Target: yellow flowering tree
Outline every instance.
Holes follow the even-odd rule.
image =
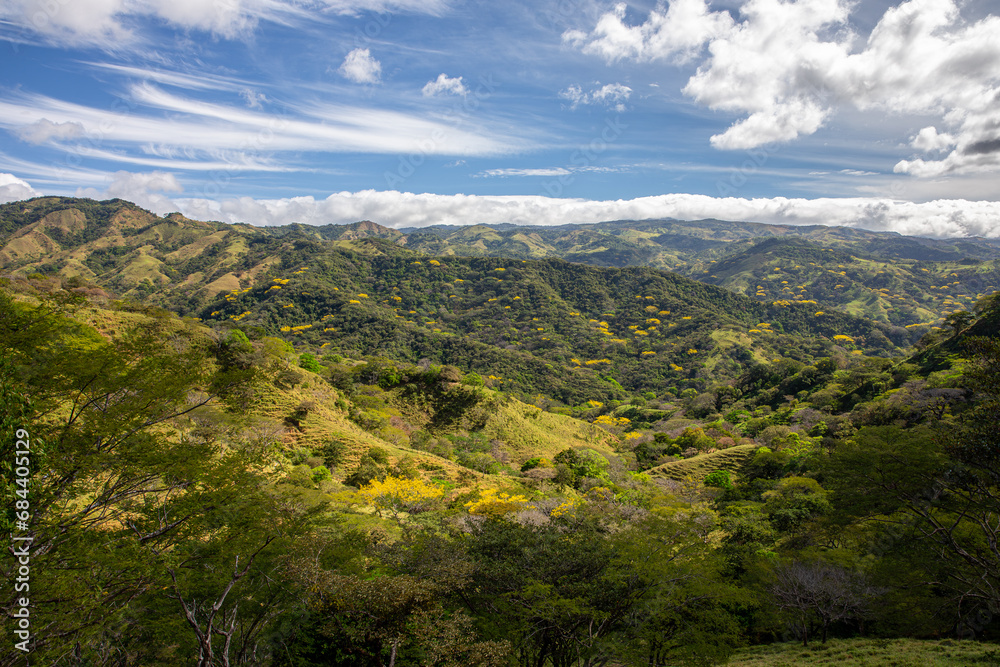
[[[426,483],[420,479],[410,479],[398,477],[388,476],[383,481],[373,480],[361,488],[359,493],[366,502],[374,506],[380,517],[382,510],[388,509],[395,513],[402,511],[413,513],[428,510],[435,500],[441,497],[444,493],[443,489]]]
[[[494,488],[489,488],[481,491],[479,499],[465,503],[468,513],[474,515],[488,516],[496,518],[501,517],[509,513],[519,511],[527,505],[529,498],[518,494],[512,495]]]

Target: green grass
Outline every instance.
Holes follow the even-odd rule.
[[[943,667],[1000,666],[1000,645],[964,640],[860,639],[830,640],[825,645],[815,642],[804,648],[797,642],[754,647],[744,650],[734,655],[727,664],[731,667],[800,667],[836,665],[864,667]]]

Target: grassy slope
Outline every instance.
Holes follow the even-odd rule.
[[[757,449],[757,445],[737,445],[724,450],[695,456],[691,458],[665,464],[645,471],[653,477],[661,477],[676,480],[683,480],[689,478],[696,481],[702,480],[705,476],[718,470],[726,470],[735,473],[752,457]]]
[[[453,385],[442,402],[452,413],[445,419],[439,419],[433,408],[422,402],[408,402],[394,391],[394,405],[401,408],[410,428],[425,428],[433,424],[438,435],[474,430],[501,442],[501,449],[509,455],[512,464],[519,464],[534,456],[554,457],[558,452],[571,447],[588,447],[613,457],[618,438],[593,424],[566,416],[545,412],[534,406],[494,391]],[[348,452],[336,475],[343,478],[369,448],[377,446],[387,450],[393,459],[409,456],[415,465],[425,463],[443,468],[449,478],[483,476],[444,458],[384,439],[349,420],[346,412],[334,405],[339,397],[350,407],[351,401],[317,375],[298,368],[305,380],[291,388],[281,388],[271,383],[263,383],[250,414],[275,428],[284,425],[284,441],[288,449],[303,447],[314,449],[333,438],[347,445]],[[106,335],[114,335],[129,325],[141,324],[148,316],[136,313],[98,309],[86,311],[85,319]],[[309,411],[296,428],[288,426],[285,421],[301,405],[309,405]],[[208,339],[212,334],[206,327],[196,326],[197,331]],[[453,400],[456,394],[467,394],[471,399]]]
[[[968,667],[979,665],[995,667],[1000,664],[1000,646],[972,641],[943,640],[937,641],[902,639],[887,640],[858,638],[845,640],[833,639],[824,645],[815,642],[806,648],[797,643],[788,643],[759,646],[744,650],[733,656],[727,664],[731,667],[814,667],[843,665],[861,667]]]

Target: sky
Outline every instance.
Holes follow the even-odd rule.
[[[1000,236],[1000,1],[683,0],[622,3],[588,0],[5,0],[0,5],[0,203],[48,194],[128,199],[159,214],[178,210],[190,217],[262,225],[347,223],[367,219],[392,227],[483,223],[556,224],[654,218],[746,220],[790,224],[835,224],[927,236]]]

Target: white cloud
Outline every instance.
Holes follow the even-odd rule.
[[[396,11],[425,14],[439,16],[445,13],[449,8],[450,0],[321,0],[328,9],[337,13],[354,16],[366,12],[378,12],[383,13]]]
[[[79,138],[85,134],[85,130],[82,124],[71,121],[55,123],[45,118],[40,119],[28,125],[22,126],[14,130],[15,134],[23,141],[34,144],[41,144],[51,141],[64,141]]]
[[[212,90],[235,91],[249,90],[247,82],[239,79],[200,72],[178,72],[92,61],[83,61],[86,66],[105,70],[128,77],[145,81],[152,81],[189,90]]]
[[[256,92],[248,88],[246,88],[240,91],[240,95],[248,108],[255,109],[262,109],[262,103],[269,101],[265,94]]]
[[[381,64],[371,54],[369,49],[356,48],[348,53],[338,71],[344,77],[357,83],[366,83],[373,84],[379,82],[381,74]]]
[[[435,81],[427,82],[422,90],[422,96],[429,97],[450,94],[464,96],[468,94],[470,90],[463,84],[462,77],[450,78],[442,72]]]
[[[106,157],[113,159],[112,148],[121,147],[168,154],[173,150],[193,161],[207,157],[230,162],[237,166],[252,162],[246,155],[272,155],[281,151],[314,152],[350,152],[396,154],[486,155],[510,153],[525,147],[524,141],[470,121],[459,127],[445,120],[434,120],[402,112],[329,104],[300,105],[295,116],[270,114],[174,94],[147,83],[132,86],[129,99],[131,108],[93,108],[39,95],[0,99],[0,128],[15,131],[45,119],[54,124],[78,123],[85,127],[101,128],[100,145]]]
[[[631,97],[632,88],[619,83],[605,85],[588,93],[584,92],[579,85],[571,85],[565,90],[559,92],[559,97],[571,102],[570,109],[575,109],[581,104],[606,106],[621,112],[625,110],[625,102]]]
[[[22,41],[29,32],[38,35],[48,43],[62,46],[90,44],[113,50],[134,44],[141,44],[139,37],[142,21],[152,19],[165,22],[176,28],[203,31],[228,39],[247,37],[263,21],[285,24],[315,22],[326,12],[354,15],[367,11],[387,12],[398,11],[435,15],[442,15],[448,8],[447,0],[4,0],[0,5],[0,19],[15,29],[8,31]]]
[[[74,44],[99,43],[109,44],[127,41],[131,38],[130,31],[121,23],[121,15],[125,12],[126,0],[8,0],[0,5],[0,18],[21,29],[23,33],[31,32],[43,36],[47,41]]]
[[[845,175],[858,176],[863,176],[878,175],[878,172],[860,170],[852,169],[842,169],[838,172]]]
[[[640,25],[627,25],[624,4],[601,16],[591,32],[569,31],[563,40],[610,63],[625,60],[640,62],[697,60],[697,70],[682,90],[697,102],[712,109],[746,115],[710,141],[719,149],[743,149],[814,133],[840,108],[851,107],[868,112],[938,116],[948,131],[924,127],[911,142],[915,149],[931,153],[954,146],[943,158],[902,160],[895,166],[896,173],[929,176],[1000,169],[1000,40],[1000,17],[989,15],[974,21],[963,19],[956,0],[909,0],[887,10],[867,38],[854,34],[849,12],[858,5],[847,0],[747,0],[739,5],[740,22],[736,22],[728,11],[708,11],[704,0],[675,0],[668,5],[659,4]]]
[[[911,140],[911,146],[923,152],[933,152],[943,150],[955,144],[955,139],[952,135],[945,133],[938,133],[936,127],[931,126],[921,129]]]
[[[707,41],[730,30],[733,24],[731,17],[726,12],[710,12],[704,0],[675,0],[665,8],[662,3],[650,14],[646,22],[637,26],[625,25],[626,3],[620,3],[600,18],[592,32],[588,34],[577,30],[566,31],[563,36],[563,40],[580,48],[586,53],[600,56],[611,63],[623,60],[651,61],[657,59],[669,59],[679,62],[685,62],[693,58]]]
[[[41,193],[36,190],[27,182],[9,173],[0,173],[0,204],[27,199],[34,197],[41,196]]]
[[[916,203],[881,197],[799,199],[783,198],[725,198],[686,194],[670,194],[623,200],[562,199],[539,196],[493,196],[418,194],[394,191],[337,192],[320,201],[308,196],[282,199],[256,199],[245,197],[219,200],[171,196],[183,193],[182,186],[174,174],[160,171],[137,173],[121,172],[105,175],[105,185],[78,190],[75,195],[98,198],[121,197],[160,214],[178,210],[195,219],[246,222],[257,225],[280,225],[298,222],[309,224],[342,224],[367,219],[392,227],[420,227],[438,224],[456,225],[510,223],[529,225],[583,224],[611,220],[676,218],[684,220],[715,219],[798,225],[836,225],[930,237],[980,236],[1000,239],[1000,202],[945,199]],[[0,173],[0,203],[42,195],[24,180],[9,173]]]
[[[525,196],[440,195],[368,190],[336,193],[320,201],[309,197],[261,200],[248,197],[218,201],[203,199],[175,199],[173,205],[190,217],[262,225],[347,223],[369,219],[391,227],[420,227],[437,224],[465,225],[509,222],[528,225],[550,225],[597,222],[607,220],[672,218],[692,220],[709,218],[800,225],[837,225],[934,237],[969,236],[1000,237],[1000,202],[940,200],[923,203],[901,202],[883,198],[760,199],[722,198],[685,194],[660,195],[629,200],[601,201]]]
[[[567,100],[571,102],[571,109],[575,109],[580,103],[585,103],[588,98],[587,94],[585,94],[580,86],[576,85],[571,85],[566,89],[559,92],[559,97]]]
[[[568,169],[560,167],[558,168],[500,168],[487,170],[478,175],[493,177],[522,176],[536,177],[539,176],[554,176],[567,175],[573,173]]]
[[[594,173],[618,173],[629,170],[628,166],[608,167],[584,165],[580,166],[545,168],[499,168],[486,170],[474,175],[474,177],[503,177],[514,176],[518,177],[525,176],[530,177],[563,176],[575,173],[587,172]]]
[[[172,173],[156,171],[145,173],[134,173],[119,171],[112,175],[109,183],[103,191],[96,188],[79,188],[75,196],[98,199],[119,198],[127,200],[156,213],[161,214],[177,210],[176,204],[164,193],[181,193],[184,189]]]

